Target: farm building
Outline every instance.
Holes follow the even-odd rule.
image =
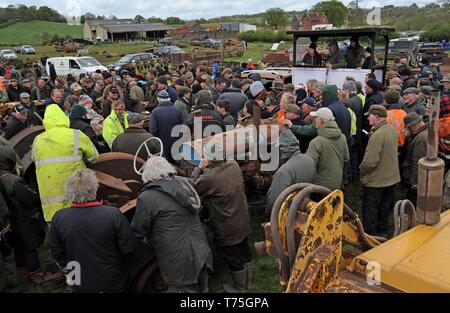
[[[292,20],[291,23],[291,30],[294,31],[298,30],[305,31],[312,30],[313,25],[320,25],[329,24],[329,21],[325,13],[317,11],[308,11],[304,14],[300,15],[295,15]]]
[[[227,23],[221,23],[219,27],[219,30],[225,30],[239,32],[244,32],[252,30],[256,31],[256,25],[247,24],[236,22],[231,22]]]
[[[99,21],[95,20],[86,20],[84,27],[84,39],[92,41],[100,40],[101,41],[106,41],[108,40],[112,42],[117,41],[139,40],[146,39],[151,40],[164,37],[167,31],[173,29],[173,27],[164,24],[156,23],[136,23],[130,19],[119,19],[117,20],[103,20]]]

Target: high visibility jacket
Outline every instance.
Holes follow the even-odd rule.
[[[277,121],[281,123],[284,122],[285,118],[285,110],[281,110],[277,112]]]
[[[366,96],[364,94],[360,93],[358,93],[357,96],[361,99],[362,103],[363,108],[365,104]]]
[[[357,120],[356,115],[353,110],[352,110],[349,108],[347,108],[350,114],[351,118],[351,130],[350,135],[352,136],[356,135],[357,131]]]
[[[439,129],[438,127],[439,144],[440,150],[445,153],[450,153],[450,116],[448,116],[439,119]]]
[[[392,110],[387,110],[387,116],[386,121],[390,124],[394,126],[397,131],[398,137],[398,146],[402,148],[404,144],[406,139],[406,134],[405,130],[404,117],[407,115],[405,111],[401,109],[390,109]]]
[[[50,222],[57,211],[63,208],[70,206],[71,202],[65,194],[64,187],[67,180],[73,173],[85,168],[85,161],[91,163],[98,161],[99,155],[94,145],[88,137],[79,130],[69,128],[70,123],[69,119],[57,104],[51,104],[46,109],[43,122],[45,132],[37,136],[34,141],[32,147],[32,159],[35,163],[37,180],[45,221]]]
[[[112,110],[110,115],[106,118],[103,125],[102,134],[104,139],[112,150],[112,145],[117,136],[124,132],[124,128],[125,129],[128,128],[128,124],[127,117],[129,115],[125,112],[123,113],[124,119],[124,124],[125,128],[122,125],[114,111],[115,110]]]

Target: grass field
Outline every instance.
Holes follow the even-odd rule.
[[[0,30],[0,45],[19,45],[23,44],[40,45],[42,42],[41,34],[47,31],[50,35],[50,39],[54,33],[64,37],[69,35],[73,38],[82,38],[83,34],[83,25],[69,25],[65,23],[61,23],[40,21],[30,21],[28,22],[19,22]]]
[[[264,240],[264,232],[260,224],[268,221],[264,214],[264,197],[258,196],[249,198],[250,207],[252,218],[252,232],[249,238],[249,244],[251,247],[254,258],[253,273],[253,286],[250,291],[254,293],[280,293],[281,289],[279,284],[278,267],[277,263],[270,257],[257,255],[253,245],[256,242]],[[37,286],[21,283],[20,279],[16,272],[14,262],[7,263],[7,271],[10,282],[7,292],[12,293],[22,292],[33,293],[59,293],[64,291],[64,286],[57,286],[50,282]],[[209,281],[210,291],[218,293],[223,292],[222,284],[230,281],[230,277],[226,266],[222,260],[218,259],[215,264],[215,273],[211,276]],[[349,186],[345,192],[345,203],[357,213],[361,216],[362,194],[362,185],[357,181]],[[39,251],[42,265],[42,268],[48,271],[56,272],[57,268],[48,251],[48,242],[46,241]],[[400,187],[396,190],[395,201],[404,198],[404,190]],[[390,222],[392,233],[392,219]]]
[[[148,48],[152,48],[154,44],[150,42],[138,42],[136,43],[125,43],[107,44],[87,45],[82,48],[94,53],[91,56],[97,59],[102,64],[106,66],[117,61],[122,55],[143,52]],[[252,58],[254,62],[258,62],[261,58],[264,52],[271,48],[271,44],[255,42],[257,43],[248,43],[248,48],[242,57],[225,58],[225,61],[242,62],[246,62],[248,58]],[[36,54],[29,54],[27,55],[17,54],[18,58],[23,61],[30,60],[39,60],[44,55],[51,57],[64,56],[72,56],[76,54],[72,53],[57,52],[54,47],[47,45],[46,46],[40,45],[33,45],[36,51]],[[19,45],[10,45],[0,44],[0,49],[11,49]],[[105,50],[117,55],[112,57],[106,57],[102,55]],[[193,46],[189,45],[182,49],[189,53],[193,48]]]
[[[252,58],[253,62],[256,63],[261,60],[263,53],[271,48],[272,44],[268,43],[254,42],[250,43],[248,43],[247,49],[242,57],[238,57],[226,58],[225,61],[238,62],[247,62],[248,58]]]

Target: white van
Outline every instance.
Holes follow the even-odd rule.
[[[46,64],[46,70],[48,74],[50,74],[49,67],[49,63],[52,63],[54,65],[57,75],[61,75],[65,76],[69,74],[76,76],[82,73],[90,74],[98,70],[104,71],[108,71],[108,69],[97,61],[94,57],[54,57],[52,58],[48,58]]]

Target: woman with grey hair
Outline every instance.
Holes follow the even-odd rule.
[[[65,187],[67,195],[72,201],[71,207],[60,210],[53,217],[50,232],[50,252],[61,268],[66,268],[69,262],[77,262],[81,270],[73,287],[73,292],[123,292],[127,290],[130,280],[127,266],[135,251],[137,241],[126,218],[117,208],[103,205],[101,201],[96,201],[96,196],[99,183],[94,171],[86,168],[70,176]],[[69,266],[73,268],[73,263]]]
[[[212,268],[212,255],[199,216],[201,200],[187,178],[176,176],[176,169],[164,158],[155,156],[148,159],[144,166],[142,177],[144,184],[139,193],[136,210],[131,226],[138,238],[151,245],[154,249],[162,277],[169,286],[168,292],[208,292],[208,281],[207,268]]]

